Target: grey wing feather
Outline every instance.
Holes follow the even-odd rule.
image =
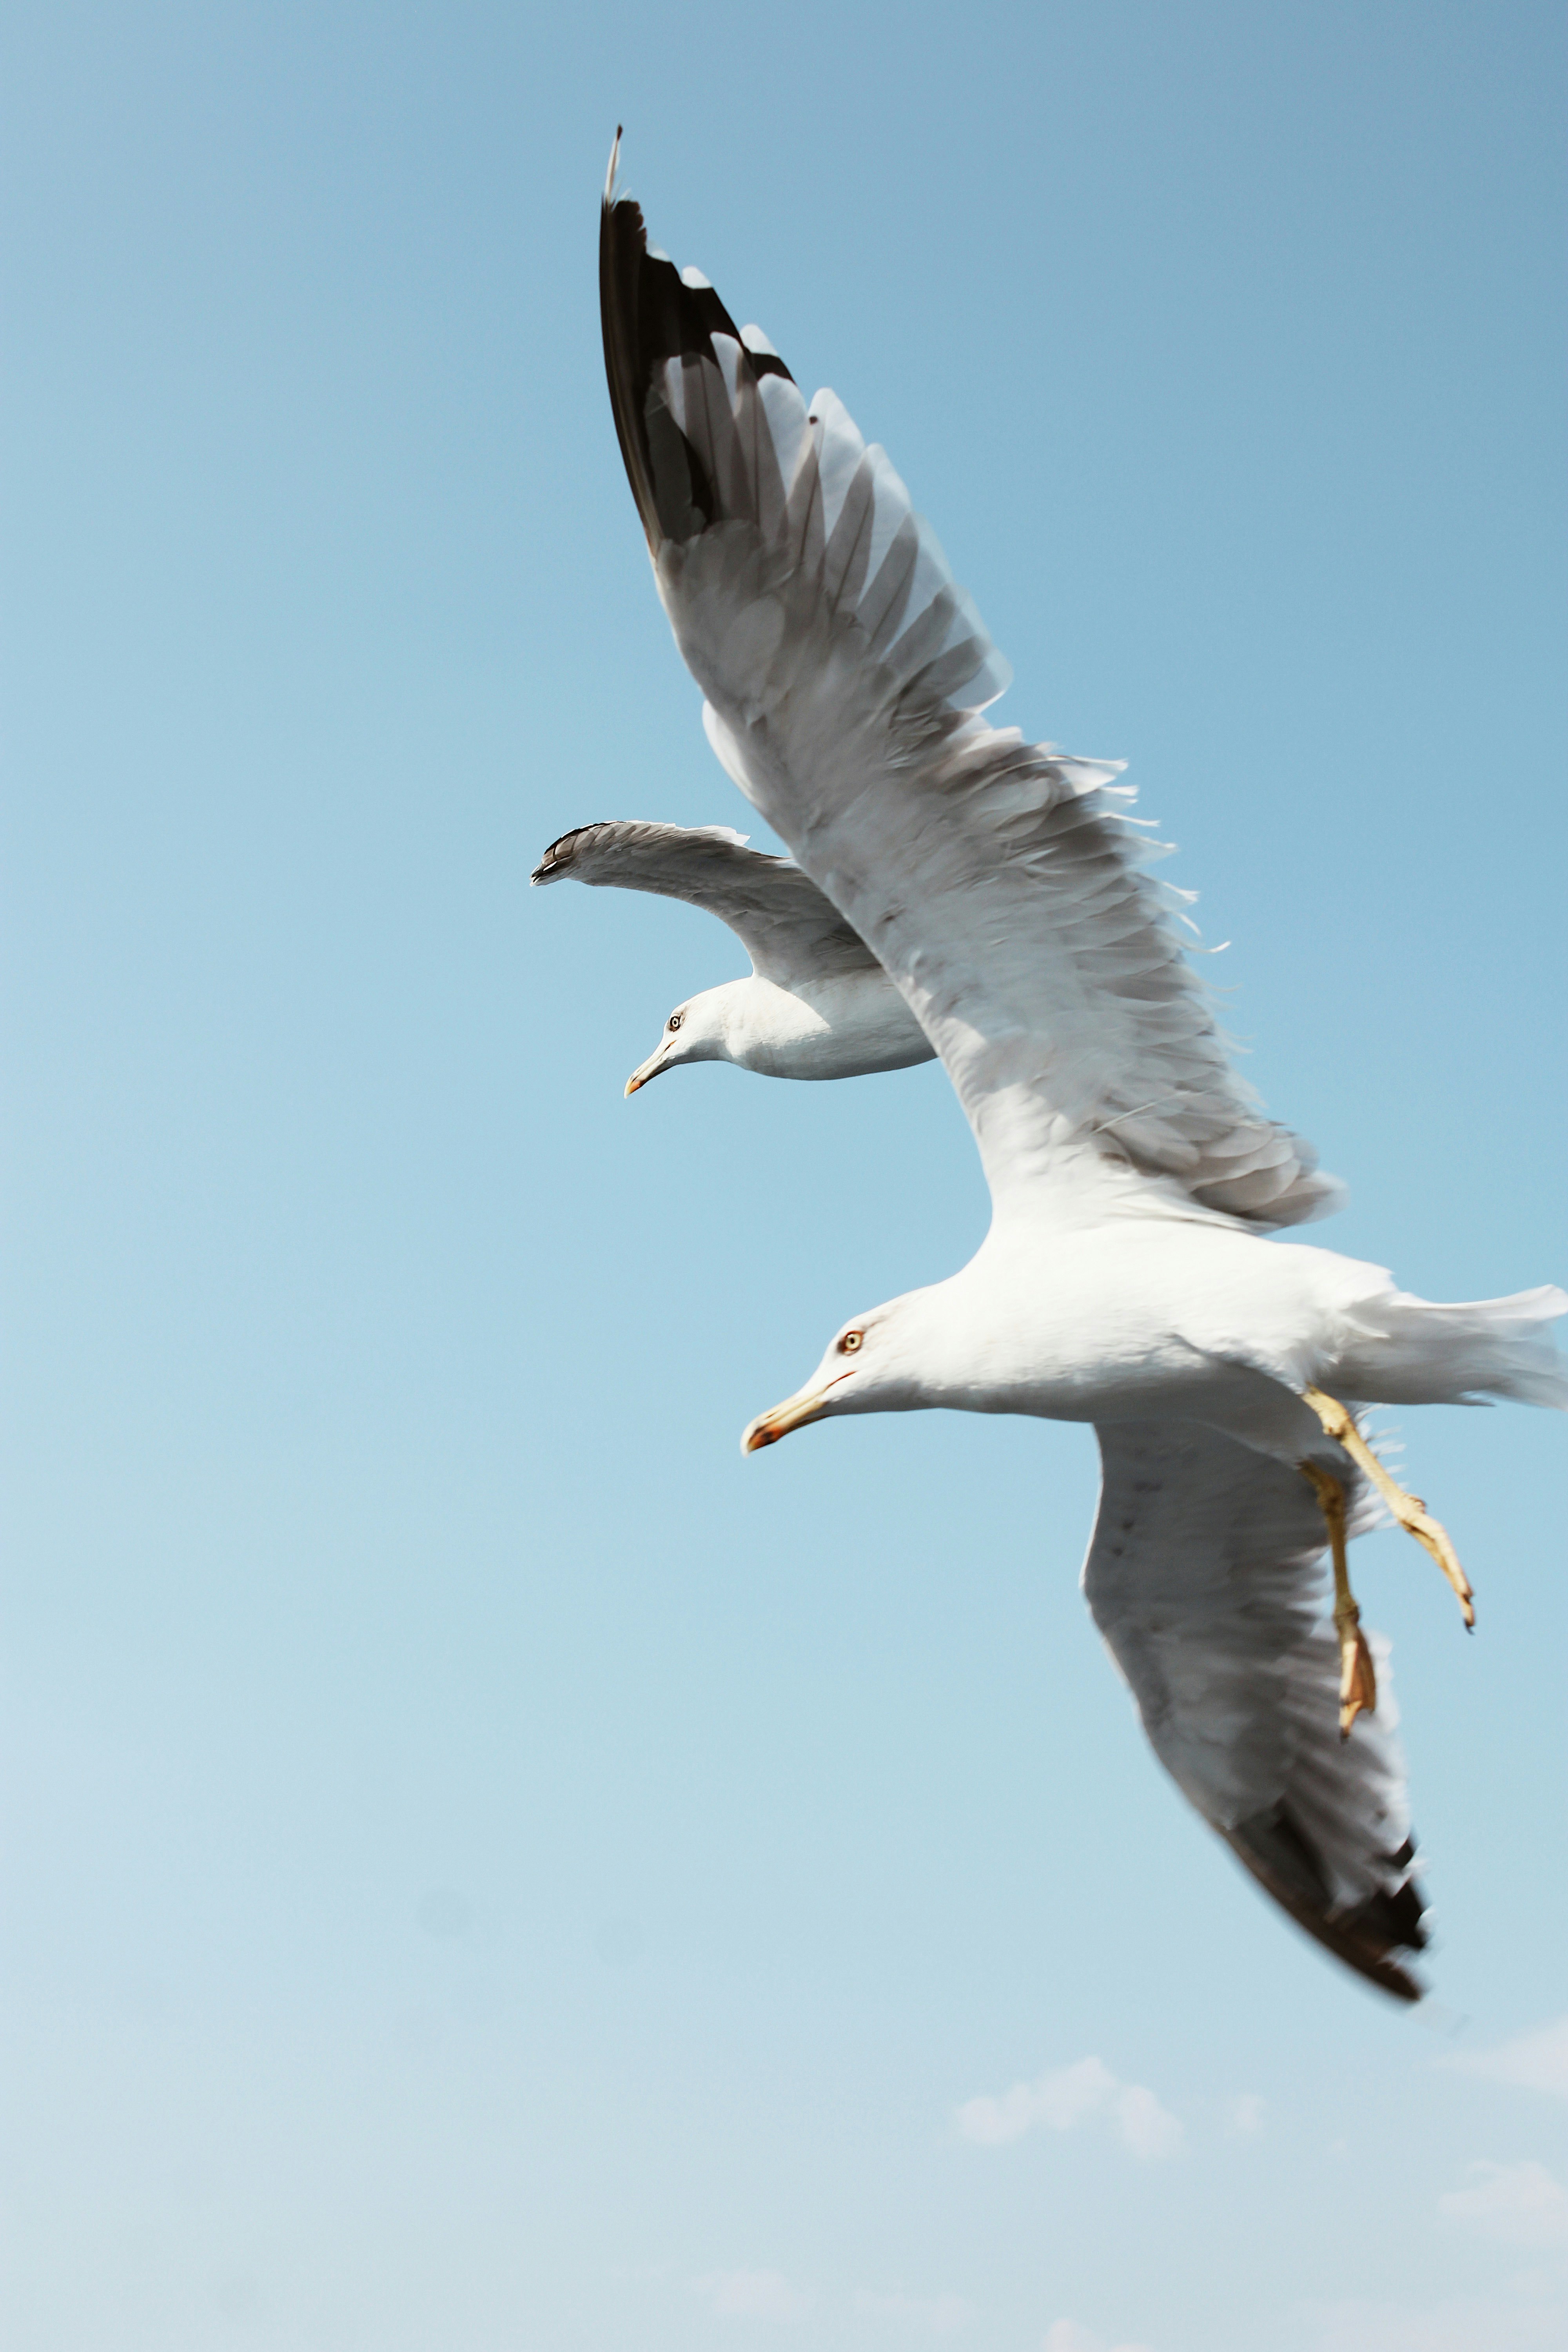
[[[1186,1797],[1276,1901],[1317,1941],[1385,1991],[1414,2001],[1423,1991],[1403,1960],[1426,1944],[1385,1646],[1378,1644],[1378,1710],[1357,1719],[1348,1741],[1339,1738],[1337,1643],[1323,1615],[1323,1526],[1312,1491],[1297,1472],[1197,1424],[1127,1423],[1099,1427],[1104,1486],[1082,1583],[1093,1618],[1131,1692],[1151,1746]]]
[[[680,899],[714,914],[742,940],[758,976],[787,988],[877,966],[875,955],[816,884],[794,862],[746,847],[743,837],[727,827],[688,828],[648,822],[607,821],[575,829],[550,845],[530,879],[537,886],[566,877],[594,886],[628,888]]]
[[[1268,1118],[1233,1070],[1208,992],[1190,966],[1112,765],[1072,759],[990,727],[977,713],[1006,683],[1005,667],[892,467],[827,391],[807,403],[760,331],[736,326],[708,280],[647,250],[640,210],[610,190],[601,217],[601,300],[611,405],[661,594],[683,656],[707,697],[709,735],[729,772],[875,952],[934,1042],[975,1130],[994,1195],[1065,1166],[1173,1181],[1192,1202],[1264,1225],[1292,1224],[1335,1203],[1339,1187],[1317,1173],[1311,1147]]]

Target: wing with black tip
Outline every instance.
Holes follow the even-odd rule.
[[[1099,1426],[1104,1486],[1082,1583],[1094,1620],[1131,1692],[1146,1735],[1164,1769],[1260,1885],[1301,1927],[1352,1969],[1398,1999],[1418,2000],[1424,1990],[1405,1963],[1426,1942],[1386,1649],[1377,1643],[1378,1708],[1338,1736],[1338,1643],[1324,1619],[1324,1528],[1312,1490],[1299,1473],[1195,1423],[1125,1423]]]
[[[1336,1202],[1309,1145],[1267,1117],[1233,1067],[1210,993],[1184,953],[1175,899],[1149,872],[1152,854],[1113,764],[1075,759],[990,726],[980,712],[1006,685],[1006,667],[883,450],[867,443],[831,391],[806,399],[761,330],[737,326],[708,279],[648,247],[639,207],[614,190],[614,159],[600,223],[604,347],[616,426],[662,598],[683,656],[704,693],[709,738],[729,772],[885,968],[941,1055],[975,1133],[999,1212],[1016,1197],[1032,1220],[1055,1213],[1071,1184],[1138,1191],[1152,1181],[1183,1214],[1191,1202],[1264,1225],[1293,1224]]]

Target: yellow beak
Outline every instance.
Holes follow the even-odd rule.
[[[624,1098],[628,1098],[668,1066],[663,1060],[665,1045],[662,1040],[660,1045],[628,1078],[624,1090]]]
[[[832,1389],[854,1375],[847,1370],[816,1388],[796,1392],[795,1396],[754,1418],[742,1433],[742,1452],[748,1454],[777,1441],[787,1433],[819,1418],[825,1410],[826,1397]]]

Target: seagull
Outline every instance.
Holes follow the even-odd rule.
[[[870,950],[795,862],[749,848],[745,836],[726,826],[688,828],[647,822],[605,822],[574,829],[551,845],[530,877],[535,887],[566,877],[597,887],[613,886],[682,899],[711,911],[736,934],[752,958],[752,974],[687,998],[669,1013],[658,1048],[626,1082],[627,1097],[670,1068],[704,1060],[726,1061],[775,1078],[822,1080],[888,1071],[931,1060],[936,1052],[913,1013]]]
[[[992,1225],[974,1257],[949,1278],[847,1317],[806,1381],[744,1430],[747,1454],[830,1417],[943,1408],[1091,1423],[1103,1480],[1082,1580],[1089,1606],[1161,1764],[1268,1894],[1310,1936],[1367,1980],[1409,2002],[1425,1991],[1410,1963],[1427,1940],[1384,1646],[1363,1632],[1348,1572],[1348,1542],[1385,1511],[1425,1547],[1474,1625],[1472,1591],[1445,1528],[1387,1472],[1362,1425],[1367,1407],[1507,1399],[1568,1410],[1568,1374],[1548,1335],[1568,1297],[1548,1286],[1507,1298],[1437,1305],[1399,1289],[1385,1269],[1265,1232],[1332,1207],[1339,1190],[1239,1082],[1116,768],[1029,741],[985,717],[1009,674],[890,462],[826,389],[807,402],[764,332],[735,324],[707,278],[648,247],[641,209],[616,187],[618,133],[601,207],[600,303],[612,412],[663,607],[703,700],[707,737],[731,779],[884,969],[938,1053],[973,1131],[992,1197]],[[1325,1552],[1334,1600],[1323,1622]]]

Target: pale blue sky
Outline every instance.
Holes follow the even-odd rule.
[[[1563,1424],[1523,1411],[1406,1415],[1408,1472],[1454,1528],[1479,1592],[1474,1642],[1414,1546],[1363,1547],[1367,1613],[1392,1635],[1439,1940],[1426,2024],[1363,1992],[1266,1908],[1152,1766],[1075,1591],[1095,1487],[1086,1433],[953,1416],[850,1421],[743,1463],[741,1425],[798,1381],[845,1314],[960,1264],[986,1215],[972,1146],[940,1070],[799,1088],[705,1066],[620,1099],[672,1002],[741,968],[728,937],[689,909],[525,882],[551,836],[601,814],[744,824],[657,607],[601,383],[595,270],[597,192],[616,121],[656,236],[887,445],[1018,674],[1003,715],[1085,753],[1121,757],[1180,855],[1258,1083],[1353,1189],[1324,1238],[1436,1297],[1494,1294],[1568,1273],[1563,1202],[1563,14],[1552,5],[1069,5],[739,9],[76,5],[14,7],[4,30],[8,385],[9,1627],[5,1722],[8,2340],[20,2352],[889,2352],[934,2340],[997,2352],[1559,2352],[1568,2341],[1568,2048],[1542,2042],[1489,2074],[1485,2058],[1565,2011]],[[1074,2066],[1011,2142],[964,2137],[963,2106]]]

